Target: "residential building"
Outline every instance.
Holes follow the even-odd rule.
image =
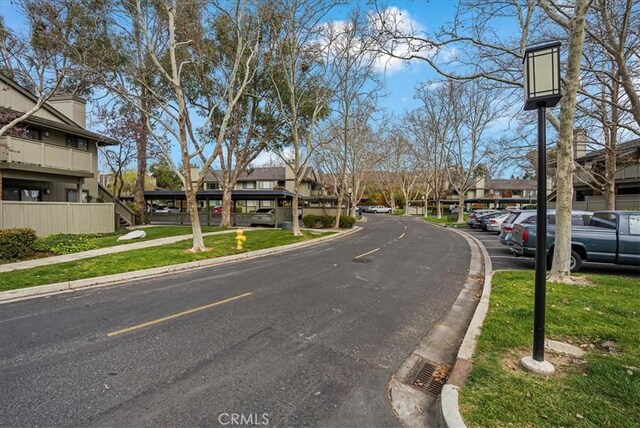
[[[603,149],[587,152],[586,138],[574,138],[574,144],[575,162],[580,165],[574,176],[574,196],[573,205],[574,209],[601,210],[606,208],[604,196],[596,177],[604,173],[605,169],[606,149]],[[640,138],[616,145],[617,169],[615,175],[615,181],[616,209],[640,209]]]
[[[90,204],[99,199],[98,166],[98,146],[118,144],[116,141],[85,129],[86,121],[85,100],[74,95],[60,95],[54,97],[39,110],[0,139],[0,201],[2,205],[0,227],[33,227],[38,234],[55,233],[85,233],[114,231],[114,204]],[[5,114],[15,116],[32,109],[37,99],[29,92],[10,79],[0,74],[0,106]]]

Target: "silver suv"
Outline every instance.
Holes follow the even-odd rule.
[[[513,245],[512,240],[512,235],[514,224],[528,223],[535,224],[537,212],[536,210],[523,210],[521,211],[514,211],[506,218],[502,224],[499,239],[501,244],[509,246]],[[577,225],[585,225],[589,223],[589,220],[593,213],[589,211],[574,210],[572,213],[572,224]],[[555,224],[555,210],[547,210],[547,224]]]

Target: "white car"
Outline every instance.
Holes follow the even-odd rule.
[[[507,218],[512,213],[506,213],[502,215],[488,220],[488,221],[486,225],[486,230],[490,232],[495,232],[500,233],[502,224]]]
[[[392,209],[390,207],[380,206],[370,206],[368,212],[373,213],[392,213]]]
[[[179,213],[181,212],[180,208],[176,207],[164,206],[165,207],[160,207],[154,210],[155,213]]]

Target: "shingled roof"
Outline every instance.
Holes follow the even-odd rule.
[[[616,150],[617,156],[624,156],[632,153],[640,149],[640,138],[632,140],[617,145]],[[596,150],[576,159],[576,161],[580,162],[585,161],[594,160],[605,157],[606,149],[604,148],[602,149]]]
[[[512,179],[486,179],[484,188],[488,190],[533,190],[537,189],[536,180]]]

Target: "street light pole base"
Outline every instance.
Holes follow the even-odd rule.
[[[549,376],[554,374],[555,370],[554,366],[549,362],[545,360],[541,362],[536,360],[532,356],[527,356],[520,360],[521,365],[527,370],[534,373],[544,376]]]

